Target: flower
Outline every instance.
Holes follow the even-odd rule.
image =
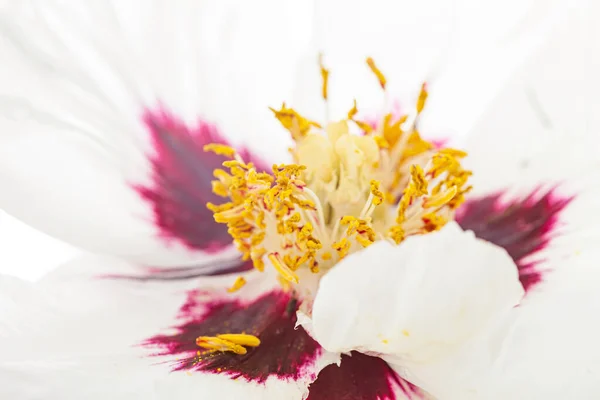
[[[2,393],[11,398],[181,398],[195,395],[226,398],[359,399],[435,398],[466,399],[580,397],[598,393],[594,342],[598,328],[589,319],[597,304],[593,241],[597,237],[595,216],[589,213],[597,198],[597,161],[588,153],[599,147],[597,136],[559,137],[536,156],[517,152],[522,131],[474,137],[462,150],[439,147],[420,134],[428,87],[423,85],[413,110],[404,116],[385,111],[374,126],[357,112],[362,99],[340,120],[314,121],[286,105],[271,110],[295,141],[291,159],[266,167],[266,156],[232,144],[221,132],[239,128],[250,133],[277,129],[258,118],[257,109],[287,88],[278,85],[271,94],[249,89],[267,77],[283,85],[296,58],[293,48],[306,39],[291,21],[264,20],[264,38],[281,51],[261,53],[270,63],[255,55],[262,47],[252,45],[244,62],[270,66],[258,76],[237,67],[224,73],[232,86],[245,85],[251,93],[214,84],[225,63],[210,64],[211,42],[173,39],[161,31],[154,40],[147,40],[151,29],[136,31],[129,15],[105,1],[65,9],[51,3],[31,9],[19,1],[0,16],[0,27],[10,46],[4,49],[27,74],[2,90],[6,148],[2,178],[8,190],[1,206],[52,234],[99,254],[65,266],[33,286],[4,276],[1,281],[2,339]],[[180,34],[200,29],[191,1],[145,10]],[[324,82],[318,88],[330,115],[335,113],[335,68],[313,68]],[[378,81],[384,99],[394,93],[382,67],[370,58],[364,67],[374,87]],[[65,175],[48,174],[30,167],[24,155],[35,155]],[[229,107],[245,94],[253,107],[234,114]],[[198,119],[198,103],[220,123]],[[115,24],[100,35],[89,21]],[[215,6],[232,18],[248,10]],[[67,177],[69,191],[49,190]],[[177,55],[190,52],[190,62],[179,65]],[[224,42],[222,57],[234,56],[225,50],[240,44]],[[212,95],[204,98],[189,88],[198,86]],[[46,194],[42,205],[27,192]],[[131,52],[142,67],[125,62]],[[155,27],[153,18],[138,21]],[[68,203],[69,213],[56,214]]]

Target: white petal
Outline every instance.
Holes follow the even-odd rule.
[[[489,376],[481,393],[481,398],[491,399],[522,398],[537,400],[556,398],[571,398],[590,399],[600,397],[600,349],[597,344],[600,333],[600,324],[597,317],[600,312],[600,296],[598,292],[600,285],[600,275],[597,271],[593,274],[582,269],[589,268],[590,263],[597,264],[600,255],[596,251],[593,258],[581,260],[583,265],[571,265],[575,270],[571,272],[568,286],[561,282],[561,289],[555,291],[550,295],[526,301],[517,311],[517,317],[505,342],[501,356],[489,371]]]
[[[364,352],[382,355],[388,360],[406,367],[409,372],[412,365],[423,366],[442,362],[491,325],[520,301],[523,291],[518,281],[515,265],[505,251],[484,241],[476,240],[470,232],[464,232],[453,222],[438,232],[407,238],[399,247],[386,242],[378,242],[368,248],[345,259],[323,278],[314,303],[312,327],[314,336],[326,350],[343,352],[354,349]],[[414,382],[434,395],[438,395],[438,381]],[[453,371],[436,371],[436,379],[443,379],[445,374],[451,375]],[[461,368],[456,364],[451,368]]]
[[[138,344],[157,334],[168,333],[168,329],[176,323],[176,317],[186,298],[186,289],[201,289],[215,300],[224,295],[240,300],[252,298],[273,288],[275,280],[265,274],[251,273],[244,289],[232,296],[224,290],[236,277],[230,276],[164,283],[137,283],[100,279],[92,280],[83,278],[96,271],[105,271],[107,263],[121,263],[111,268],[122,271],[130,269],[130,265],[104,257],[86,257],[65,266],[71,279],[65,280],[62,273],[46,279],[35,285],[22,283],[17,286],[14,280],[0,280],[0,338],[0,398],[121,399],[162,399],[199,397],[231,399],[301,399],[309,382],[308,377],[285,381],[271,376],[264,384],[249,383],[242,378],[235,380],[222,374],[194,372],[171,372],[169,355],[163,358],[148,357],[157,350],[146,349]],[[336,360],[335,356],[324,354],[317,359],[313,372],[315,376],[321,368]]]
[[[596,344],[600,329],[596,316],[600,311],[600,297],[598,293],[600,278],[598,271],[591,273],[590,263],[596,263],[600,255],[596,251],[592,257],[581,257],[577,262],[571,263],[569,274],[563,274],[560,281],[551,279],[545,286],[553,286],[552,295],[538,296],[529,296],[504,320],[455,353],[453,357],[435,366],[425,366],[411,365],[409,369],[400,367],[399,372],[415,382],[436,382],[439,387],[430,389],[441,398],[452,400],[479,399],[500,400],[509,398],[539,400],[559,398],[590,399],[600,396],[600,350]]]
[[[585,73],[600,59],[600,52],[587,48],[585,44],[600,28],[592,21],[598,10],[598,4],[590,3],[565,15],[565,24],[555,27],[543,46],[533,53],[528,63],[524,64],[493,102],[487,113],[483,115],[472,131],[465,146],[470,155],[464,161],[473,170],[471,198],[497,193],[501,194],[500,202],[516,203],[535,192],[541,195],[550,190],[554,199],[573,199],[557,214],[551,230],[543,234],[550,239],[547,245],[529,258],[537,262],[539,270],[552,271],[542,277],[545,282],[562,268],[567,275],[572,265],[580,265],[579,256],[594,251],[600,238],[600,215],[596,212],[600,190],[600,159],[597,155],[600,144],[600,122],[591,104],[598,103],[598,82]],[[542,283],[541,294],[545,291]]]
[[[29,227],[0,210],[0,240],[3,244],[3,250],[0,254],[0,273],[11,275],[30,281],[35,281],[52,269],[71,259],[78,254],[77,249]]]
[[[179,243],[166,243],[158,238],[158,229],[150,222],[153,218],[151,206],[141,199],[131,185],[148,185],[151,180],[148,156],[153,154],[148,129],[142,121],[145,110],[163,107],[188,124],[195,124],[200,117],[217,124],[222,133],[238,142],[261,144],[255,137],[280,128],[267,107],[284,99],[292,83],[295,54],[309,35],[302,27],[302,16],[310,10],[288,2],[265,1],[249,3],[238,1],[219,3],[182,1],[175,5],[168,1],[94,2],[28,0],[3,2],[0,12],[0,128],[0,180],[4,194],[0,206],[13,215],[47,233],[89,250],[114,254],[142,263],[172,265],[194,262],[201,255]]]
[[[533,0],[529,1],[514,0],[482,5],[476,0],[441,2],[437,0],[414,1],[408,0],[393,1],[379,0],[366,3],[359,0],[342,1],[332,0],[318,3],[316,11],[315,32],[312,48],[306,55],[301,67],[293,104],[313,118],[323,119],[325,112],[320,97],[319,72],[314,53],[321,50],[325,56],[325,64],[330,70],[329,117],[333,119],[344,117],[351,107],[353,98],[357,100],[359,110],[370,114],[383,112],[384,96],[374,76],[365,65],[364,59],[371,55],[388,79],[388,98],[402,100],[403,111],[412,111],[422,81],[428,81],[430,93],[428,105],[421,121],[422,132],[444,137],[464,135],[480,117],[498,92],[515,71],[548,37],[548,32],[564,22],[565,17],[579,2]]]

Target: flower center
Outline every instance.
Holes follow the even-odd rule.
[[[298,285],[301,276],[312,273],[320,276],[346,256],[370,245],[377,240],[389,240],[399,245],[407,236],[438,230],[449,221],[471,187],[466,185],[471,172],[463,169],[460,162],[467,153],[452,149],[436,149],[434,145],[422,139],[417,129],[417,123],[427,97],[426,85],[422,85],[414,115],[396,116],[388,112],[375,127],[355,118],[358,112],[356,102],[344,120],[321,125],[302,116],[284,104],[279,110],[272,109],[276,117],[291,134],[296,146],[290,150],[295,163],[274,165],[271,172],[257,171],[253,163],[248,163],[231,147],[218,144],[207,144],[204,149],[228,157],[223,168],[214,170],[213,193],[230,200],[222,204],[207,204],[217,222],[226,224],[236,246],[246,260],[251,259],[256,269],[263,271],[267,261],[275,269],[285,289]],[[201,347],[236,352],[244,350],[240,343],[219,337],[198,339]],[[370,58],[367,62],[385,92],[386,79]],[[323,81],[323,99],[328,100],[327,83],[329,72],[321,66]],[[239,278],[228,291],[238,291],[246,281]]]
[[[226,168],[214,170],[213,192],[231,201],[219,205],[208,204],[217,222],[227,224],[235,244],[246,259],[251,259],[258,270],[264,270],[266,259],[278,271],[281,280],[294,284],[299,282],[298,270],[305,267],[315,274],[330,268],[349,254],[368,246],[377,240],[391,240],[399,244],[407,236],[426,233],[439,229],[452,219],[455,210],[464,200],[464,194],[471,189],[466,184],[471,172],[463,169],[459,161],[467,154],[453,149],[436,150],[432,144],[422,139],[416,128],[417,119],[424,107],[427,91],[423,84],[412,121],[408,122],[409,116],[396,117],[391,113],[386,114],[376,129],[356,118],[356,102],[344,120],[327,124],[324,128],[284,105],[273,113],[289,131],[297,145],[291,149],[295,164],[274,165],[271,172],[257,171],[251,163],[247,163],[230,147],[214,144],[207,145],[204,149],[232,158],[222,165]],[[385,91],[386,80],[370,58],[368,62]],[[323,97],[327,99],[327,72],[322,74],[324,79]],[[244,285],[238,279],[231,290],[239,289]],[[351,133],[351,126],[360,130],[359,134]]]

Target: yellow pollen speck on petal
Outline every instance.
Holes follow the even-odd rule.
[[[236,292],[237,291],[241,289],[247,283],[245,278],[240,276],[241,277],[238,277],[234,283],[227,291],[230,293]]]
[[[407,337],[411,336],[410,335],[410,332],[407,330],[402,330],[402,334]]]
[[[374,58],[369,57],[366,61],[367,64],[371,70],[376,76],[382,89],[385,89],[387,81],[384,75],[379,69],[376,65],[373,59]]]

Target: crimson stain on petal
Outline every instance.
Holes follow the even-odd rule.
[[[241,377],[249,381],[264,382],[272,375],[285,379],[297,379],[304,375],[323,350],[302,328],[295,329],[297,302],[291,295],[278,291],[268,293],[248,303],[244,303],[236,300],[203,304],[198,301],[198,292],[191,291],[188,300],[181,309],[180,317],[184,323],[175,327],[176,333],[172,335],[159,335],[147,340],[144,345],[161,349],[157,355],[173,355],[177,360],[174,365],[174,370],[194,370],[225,374],[235,379]],[[197,336],[214,336],[221,333],[243,333],[255,335],[261,340],[260,346],[253,348],[248,347],[245,356],[228,352],[205,353],[197,354],[200,349],[195,343]]]
[[[152,168],[152,184],[148,186],[137,185],[133,186],[151,206],[154,214],[154,222],[159,229],[161,237],[169,241],[177,240],[193,250],[216,251],[231,243],[231,238],[225,225],[215,223],[212,212],[205,207],[207,202],[222,203],[223,199],[212,193],[213,170],[220,167],[225,157],[203,151],[203,145],[210,143],[228,144],[213,124],[199,120],[195,126],[191,127],[163,109],[156,111],[146,111],[142,117],[151,137],[154,153],[149,157]],[[254,162],[260,169],[263,165],[245,150],[241,150],[240,154],[246,162]]]
[[[524,198],[512,200],[508,202],[502,200],[502,194],[496,194],[468,201],[459,211],[456,219],[463,229],[473,231],[477,237],[488,241],[505,249],[515,262],[519,270],[520,281],[526,291],[541,281],[543,272],[537,262],[524,260],[529,256],[545,248],[552,238],[552,231],[556,226],[560,212],[568,205],[573,198],[562,198],[554,194],[552,190],[545,192],[536,190]]]
[[[333,364],[327,366],[320,372],[317,378],[310,386],[307,400],[392,400],[399,399],[398,394],[403,394],[402,398],[415,399],[422,399],[423,395],[420,389],[400,378],[384,360],[352,351],[351,356],[342,355],[340,366]]]

